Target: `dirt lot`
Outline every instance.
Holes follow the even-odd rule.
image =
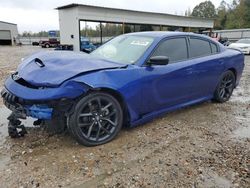
[[[144,125],[135,128],[122,130],[116,139],[108,144],[92,148],[79,146],[68,134],[51,136],[38,128],[29,128],[29,134],[21,139],[11,139],[6,136],[8,110],[2,106],[0,114],[0,187],[85,187],[214,187],[250,187],[250,57],[246,57],[246,65],[240,86],[234,92],[232,99],[223,105],[209,102],[197,105],[173,112]],[[4,79],[11,71],[14,71],[21,58],[33,52],[41,49],[37,47],[0,47],[0,65],[1,69],[0,88]],[[30,120],[26,120],[25,124],[30,125]]]

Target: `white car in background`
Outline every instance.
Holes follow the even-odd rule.
[[[250,38],[244,38],[246,39],[241,39],[234,43],[231,43],[228,47],[230,48],[237,49],[241,51],[242,51],[242,53],[246,54],[250,54]]]

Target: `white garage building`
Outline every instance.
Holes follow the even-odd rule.
[[[71,4],[56,8],[59,10],[59,16],[60,36],[61,44],[66,44],[73,45],[75,51],[80,51],[80,41],[81,37],[87,37],[85,36],[81,35],[82,31],[81,22],[94,22],[99,23],[100,28],[100,32],[99,37],[101,37],[101,43],[106,41],[102,40],[105,36],[102,28],[105,23],[112,24],[120,24],[120,28],[124,28],[123,29],[120,34],[125,33],[125,27],[130,26],[136,28],[138,25],[142,27],[148,26],[158,28],[153,31],[160,30],[168,30],[161,28],[166,28],[170,26],[174,27],[178,27],[185,31],[190,31],[190,28],[209,29],[213,28],[214,24],[214,19],[206,19],[190,17],[175,15],[160,13],[129,10],[113,8],[93,6],[80,4]],[[129,32],[134,32],[139,31],[135,29]]]
[[[17,37],[18,35],[17,24],[5,22],[4,21],[0,21],[0,45],[14,45],[15,42],[14,41]]]

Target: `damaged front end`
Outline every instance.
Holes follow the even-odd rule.
[[[8,129],[9,134],[12,138],[23,137],[27,132],[24,125],[21,124],[21,120],[30,117],[35,118],[34,125],[44,125],[47,131],[51,133],[59,133],[63,132],[66,128],[66,121],[67,117],[70,113],[73,108],[78,97],[83,95],[90,88],[86,85],[81,83],[77,83],[73,81],[68,81],[60,86],[56,88],[35,88],[19,82],[13,79],[13,75],[5,81],[5,86],[1,92],[1,94],[5,106],[12,111],[11,115],[8,118],[9,122]]]
[[[32,104],[31,105],[32,101],[26,101],[12,94],[5,88],[1,91],[1,95],[4,101],[5,106],[13,112],[18,117],[22,119],[26,119],[27,116],[38,119],[48,120],[52,119],[52,117],[53,107],[51,107],[47,104]]]

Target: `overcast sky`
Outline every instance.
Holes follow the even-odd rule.
[[[54,30],[59,29],[58,11],[53,8],[57,8],[56,7],[68,4],[75,3],[92,5],[109,7],[139,10],[155,12],[159,12],[173,14],[183,15],[188,8],[193,9],[196,5],[206,0],[141,0],[0,0],[0,21],[12,22],[18,24],[18,29],[20,33],[24,31],[28,31],[37,32],[43,30]],[[217,8],[222,0],[211,0]]]

